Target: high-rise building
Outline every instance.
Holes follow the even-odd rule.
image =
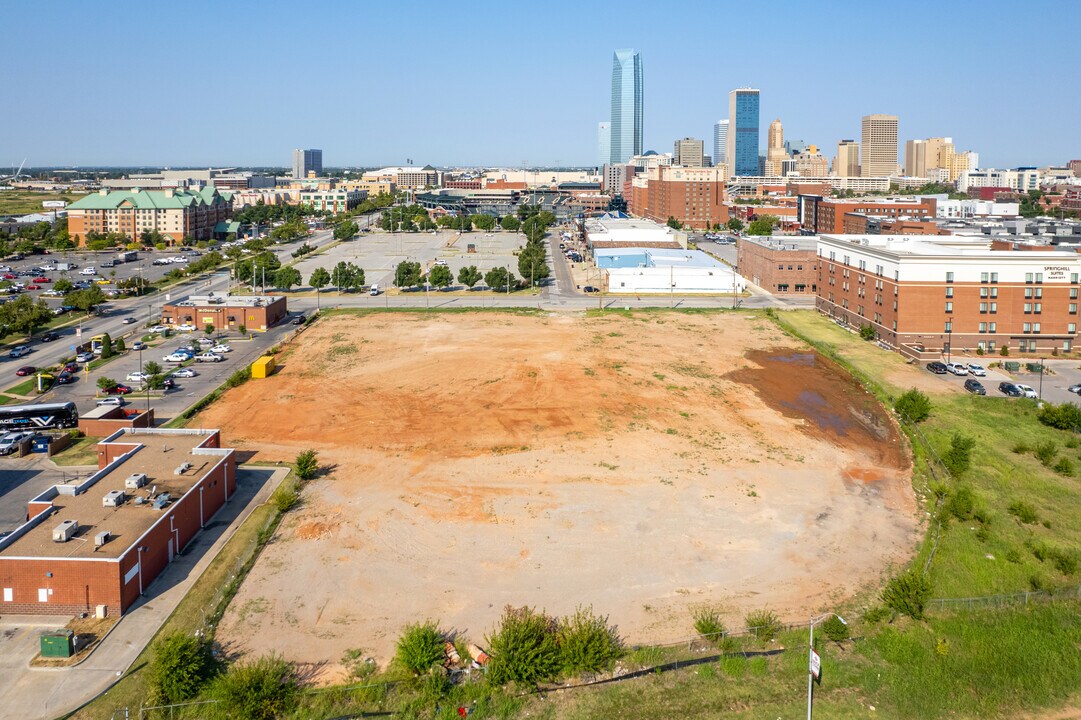
[[[729,119],[723,119],[714,124],[714,142],[713,163],[717,165],[728,163],[727,154],[727,140],[729,128]]]
[[[322,175],[323,171],[322,152],[320,149],[294,149],[292,156],[292,172],[293,178],[298,179],[306,178],[311,173],[318,177]]]
[[[603,167],[605,165],[610,164],[611,148],[611,126],[609,122],[600,122],[598,125],[598,165]]]
[[[898,147],[898,119],[896,115],[872,114],[862,117],[861,173],[863,177],[883,177],[895,175],[897,171]]]
[[[643,88],[642,65],[640,55],[631,48],[614,52],[611,88],[610,147],[609,162],[613,164],[626,163],[632,156],[641,154],[643,150]]]
[[[780,119],[776,119],[770,123],[767,134],[767,147],[765,175],[780,175],[782,171],[782,163],[788,157],[785,148],[783,127]]]
[[[674,142],[673,164],[688,167],[704,167],[704,140],[687,137]]]
[[[741,88],[729,92],[729,131],[727,141],[726,160],[734,176],[753,176],[759,174],[759,116],[760,94],[759,89]]]
[[[860,177],[860,144],[854,140],[843,140],[837,144],[837,155],[833,159],[833,174],[839,177]]]
[[[1071,170],[1075,177],[1081,177],[1081,160],[1071,160],[1067,163],[1067,167]]]

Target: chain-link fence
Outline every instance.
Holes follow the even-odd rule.
[[[1062,588],[1051,591],[1036,591],[965,598],[948,598],[932,599],[927,602],[927,610],[961,610],[1005,607],[1019,605],[1027,605],[1034,602],[1045,602],[1053,600],[1081,598],[1081,585],[1070,587]]]

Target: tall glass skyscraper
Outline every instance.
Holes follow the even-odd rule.
[[[611,128],[609,122],[599,122],[598,127],[598,166],[601,167],[610,163],[611,157]]]
[[[755,176],[759,174],[759,115],[760,93],[759,89],[742,88],[731,91],[729,95],[729,131],[727,141],[727,160],[730,166],[731,174],[735,176]]]
[[[632,49],[615,51],[613,59],[612,82],[611,90],[610,147],[609,162],[613,164],[626,163],[632,156],[641,154],[643,150],[643,90],[642,67],[640,55]]]
[[[723,119],[714,124],[714,135],[713,160],[714,166],[727,163],[727,143],[729,124],[729,119]]]

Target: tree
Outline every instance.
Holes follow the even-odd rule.
[[[485,214],[476,214],[471,216],[472,224],[482,231],[489,231],[495,228],[496,222],[495,218],[493,216]]]
[[[682,229],[682,223],[670,215],[665,225],[671,228],[678,230]]]
[[[487,286],[492,290],[509,292],[510,286],[513,282],[513,274],[503,267],[496,267],[485,274],[484,279]]]
[[[421,280],[421,267],[419,262],[407,261],[401,261],[396,268],[394,283],[398,288],[407,287],[412,287],[418,285]]]
[[[530,241],[518,254],[518,270],[523,279],[528,279],[535,286],[536,282],[549,276],[550,270],[545,261],[545,249],[541,243]]]
[[[298,454],[295,460],[295,470],[297,477],[301,480],[309,480],[315,478],[319,469],[317,452],[313,449],[309,449]]]
[[[216,679],[209,690],[210,698],[219,701],[207,707],[214,717],[232,720],[271,720],[288,715],[297,705],[300,687],[292,666],[279,656],[272,655],[249,662],[238,663]]]
[[[740,218],[736,217],[732,217],[727,222],[726,226],[730,231],[737,232],[741,231],[744,227],[744,223]]]
[[[363,286],[365,278],[363,269],[350,262],[340,261],[331,272],[331,278],[338,290],[353,291],[357,290]]]
[[[101,358],[106,359],[111,357],[115,354],[111,337],[107,332],[102,335],[101,348]]]
[[[114,348],[116,352],[120,353],[126,351],[126,346],[125,341],[123,337],[116,339]]]
[[[774,226],[780,221],[776,216],[766,214],[758,217],[750,223],[747,232],[750,235],[765,236],[772,235]]]
[[[160,704],[171,704],[186,701],[196,696],[204,685],[218,673],[219,665],[213,656],[210,642],[181,632],[174,632],[156,641],[153,646],[153,656],[149,670],[149,684],[153,702]]]
[[[436,265],[430,269],[428,276],[428,281],[433,287],[442,288],[449,286],[453,280],[453,276],[449,267],[445,265]]]
[[[294,267],[282,267],[275,272],[274,281],[275,285],[279,288],[288,291],[295,285],[299,285],[302,281],[302,277],[300,271]]]
[[[100,377],[96,382],[97,387],[103,391],[109,392],[115,389],[118,385],[117,381],[108,377]]]
[[[353,238],[359,233],[360,229],[358,224],[351,220],[346,220],[338,225],[334,230],[333,237],[337,240],[347,240]]]
[[[273,229],[270,233],[270,238],[275,241],[280,242],[291,242],[300,239],[308,234],[308,228],[300,218],[285,223],[280,226]]]
[[[469,288],[471,288],[482,279],[482,275],[475,265],[467,266],[461,268],[458,274],[458,282]]]
[[[12,332],[31,336],[35,328],[45,324],[53,317],[52,309],[42,300],[35,301],[28,295],[22,295],[14,300],[0,305],[0,326],[5,326]]]
[[[958,433],[954,433],[951,438],[950,446],[942,457],[943,463],[950,472],[952,476],[956,477],[962,474],[970,467],[972,451],[976,443],[975,438]]]
[[[927,395],[914,387],[900,396],[894,403],[894,409],[902,419],[915,423],[921,422],[929,417],[931,410],[931,403]]]
[[[512,215],[507,215],[502,220],[500,224],[503,229],[507,231],[514,232],[518,231],[521,225],[521,224],[518,218]]]
[[[418,623],[407,625],[397,643],[395,661],[402,667],[415,675],[422,675],[426,673],[444,657],[444,639],[435,622],[430,620],[423,623]]]
[[[154,361],[147,361],[143,366],[143,372],[147,374],[152,375],[161,374],[163,371],[162,366],[158,363]]]
[[[281,262],[273,252],[265,251],[238,260],[236,268],[237,278],[242,281],[252,281],[251,285],[262,284],[264,274],[273,278],[274,272],[281,266]]]
[[[105,298],[100,286],[95,284],[86,289],[78,290],[68,293],[65,299],[68,304],[76,308],[89,314],[95,306],[104,302]]]
[[[330,283],[331,279],[329,272],[324,267],[319,267],[314,270],[311,275],[309,281],[310,286],[314,288],[317,293],[324,287],[325,287]]]
[[[209,322],[205,324],[204,329],[205,334],[209,337],[213,335],[215,331],[215,326]]]

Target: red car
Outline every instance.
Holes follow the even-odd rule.
[[[13,280],[17,279],[17,276],[11,273],[7,273],[2,276],[4,280]]]
[[[18,376],[27,376],[33,374],[37,369],[33,366],[23,366],[18,369],[15,374]]]
[[[126,385],[122,384],[118,384],[116,387],[110,390],[106,390],[107,394],[125,395],[132,392],[132,388]]]
[[[69,362],[64,365],[62,369],[68,372],[74,373],[78,372],[80,368],[78,364],[74,362]]]
[[[31,284],[26,287],[27,290],[40,290],[41,286],[37,284]]]
[[[50,278],[43,276],[33,278],[33,283],[48,283],[52,282]]]

